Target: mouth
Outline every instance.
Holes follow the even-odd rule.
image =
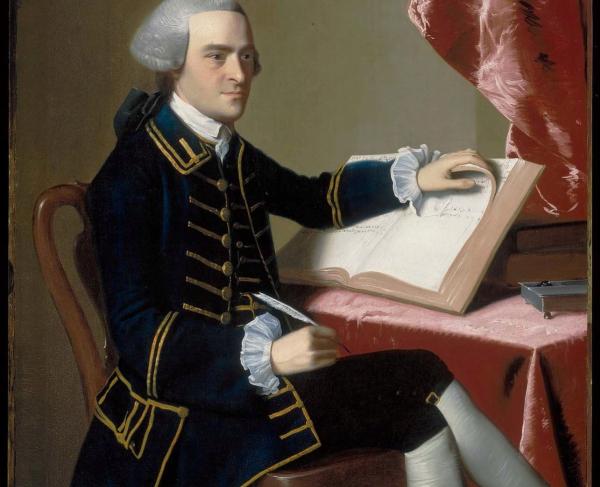
[[[233,91],[231,92],[222,92],[222,94],[226,96],[237,97],[242,97],[244,96],[244,92],[240,91]]]

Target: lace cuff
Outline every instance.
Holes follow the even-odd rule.
[[[261,395],[268,395],[277,391],[280,383],[279,379],[273,372],[271,366],[270,355],[272,342],[276,339],[280,337],[282,333],[279,321],[276,317],[269,313],[264,313],[251,321],[244,326],[244,330],[245,334],[242,340],[242,346],[240,358],[241,363],[244,369],[249,371],[250,375],[248,379],[251,384],[258,387],[258,393]]]
[[[421,144],[419,149],[409,147],[405,147],[398,149],[398,154],[391,167],[390,173],[393,185],[393,191],[395,195],[402,204],[408,202],[418,216],[422,205],[423,195],[417,183],[417,173],[420,168],[433,161],[439,159],[441,153],[437,150],[430,152],[427,144]]]

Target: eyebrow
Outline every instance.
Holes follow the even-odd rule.
[[[222,51],[228,51],[230,52],[234,50],[231,46],[223,44],[208,44],[204,46],[203,46],[202,50],[205,51],[217,50]],[[248,44],[241,47],[240,50],[244,50],[251,49],[255,51],[257,50],[253,44]]]

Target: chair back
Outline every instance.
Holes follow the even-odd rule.
[[[100,279],[93,246],[90,224],[85,210],[84,199],[88,184],[77,182],[53,187],[43,192],[38,198],[34,206],[33,225],[34,244],[43,277],[65,329],[73,351],[81,380],[88,418],[91,419],[95,405],[95,397],[116,364],[117,356],[106,325]],[[68,206],[73,207],[78,213],[83,223],[83,231],[75,237],[73,253],[76,268],[83,285],[102,319],[105,339],[104,350],[104,358],[100,355],[88,320],[68,278],[59,256],[54,236],[54,222],[56,210]]]

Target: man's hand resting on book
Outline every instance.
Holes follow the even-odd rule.
[[[332,328],[321,326],[307,326],[288,334],[272,342],[271,351],[271,365],[273,372],[277,375],[289,375],[317,369],[333,365],[337,359],[336,331]]]
[[[469,149],[460,151],[444,154],[438,159],[422,167],[417,174],[417,183],[422,192],[433,191],[438,191],[454,189],[468,189],[473,187],[475,183],[472,179],[466,178],[452,178],[453,169],[464,164],[473,164],[484,168],[489,169],[488,165],[476,151]]]

